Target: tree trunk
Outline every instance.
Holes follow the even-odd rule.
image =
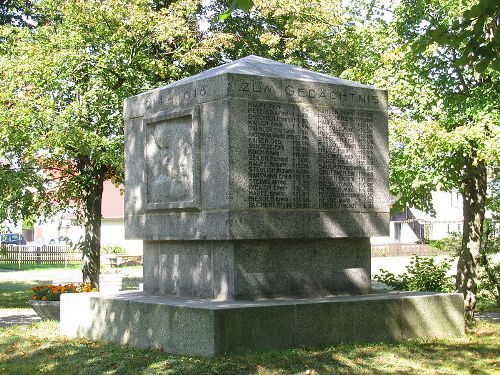
[[[464,295],[464,305],[467,318],[473,318],[476,301],[477,286],[476,281],[477,271],[476,269],[479,264],[484,219],[485,215],[485,203],[487,179],[485,163],[481,161],[474,163],[474,158],[470,157],[465,161],[464,177],[462,182],[463,208],[464,223],[461,249],[458,262],[457,271],[456,290]]]
[[[99,176],[88,186],[84,195],[84,222],[85,232],[83,244],[81,244],[83,252],[83,266],[82,270],[83,276],[83,281],[91,283],[92,287],[99,288],[100,260],[101,215],[101,208],[103,188],[103,178]]]

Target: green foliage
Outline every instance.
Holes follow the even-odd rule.
[[[452,292],[454,288],[454,284],[452,278],[446,275],[451,267],[451,260],[445,260],[437,265],[432,257],[426,257],[414,256],[406,268],[407,272],[397,276],[385,270],[380,270],[381,274],[374,276],[374,279],[387,285],[392,287],[397,290],[410,291]]]
[[[210,31],[234,35],[232,42],[224,51],[224,57],[229,60],[240,58],[252,54],[288,63],[338,76],[357,65],[369,66],[371,71],[372,54],[377,54],[377,48],[373,48],[373,35],[361,35],[354,22],[350,20],[349,11],[343,6],[341,1],[323,0],[308,1],[304,0],[256,0],[250,13],[237,11],[223,22],[218,22],[218,16],[226,7],[226,1],[215,1],[207,10],[206,14],[210,22]]]
[[[26,0],[2,0],[0,3],[0,25],[4,25],[8,24],[20,26],[30,26],[34,20],[40,21],[40,15],[36,13],[33,5],[34,1]]]
[[[123,182],[124,162],[123,102],[125,98],[196,73],[205,68],[211,57],[218,54],[228,41],[228,36],[220,33],[205,33],[200,30],[199,22],[200,0],[179,0],[166,2],[142,0],[111,0],[103,2],[98,0],[40,0],[32,3],[31,11],[42,16],[29,25],[13,23],[0,26],[0,223],[5,219],[15,222],[30,217],[35,213],[40,217],[46,218],[64,210],[73,212],[87,229],[83,243],[85,279],[97,281],[99,254],[98,234],[94,233],[99,227],[103,180],[111,179],[116,185]]]
[[[124,254],[126,253],[126,249],[122,246],[118,245],[107,245],[101,247],[101,253],[104,254]]]
[[[236,9],[240,9],[245,12],[249,12],[251,8],[252,8],[254,4],[253,0],[232,0],[228,9],[219,15],[219,21],[223,21],[229,17]]]
[[[466,4],[457,0],[436,1],[418,0],[403,0],[395,9],[392,25],[394,44],[385,56],[385,69],[382,73],[387,77],[392,103],[396,108],[391,117],[390,162],[391,189],[394,196],[400,197],[400,205],[407,204],[432,213],[431,193],[435,190],[463,190],[464,166],[468,159],[473,159],[474,166],[483,161],[491,170],[499,164],[500,154],[497,146],[500,139],[500,117],[498,105],[499,89],[499,72],[490,67],[478,73],[475,68],[482,61],[480,49],[487,45],[494,48],[487,40],[488,30],[467,25],[464,16],[469,8],[485,1],[473,1]],[[483,21],[476,19],[472,20],[474,25],[485,24],[498,18],[498,12],[487,7],[489,13],[484,13]],[[478,36],[479,30],[484,41],[477,45],[473,42]]]
[[[461,233],[456,232],[449,235],[449,236],[439,240],[426,240],[425,242],[431,246],[437,249],[448,252],[451,255],[455,256],[460,253],[462,237]]]
[[[159,85],[177,80],[194,73],[205,67],[206,57],[217,53],[224,44],[224,37],[219,34],[203,35],[196,21],[198,2],[194,0],[178,0],[155,11],[145,0],[80,1],[42,0],[32,7],[45,16],[45,22],[34,28],[3,26],[0,30],[1,49],[0,60],[0,154],[4,160],[0,169],[0,218],[20,219],[34,212],[47,216],[62,209],[81,207],[84,193],[93,188],[96,180],[112,178],[117,184],[123,181],[123,132],[122,109],[125,98]]]
[[[436,190],[448,191],[455,190],[462,194],[464,202],[464,229],[456,276],[456,290],[464,294],[466,309],[470,317],[476,300],[476,268],[480,252],[487,191],[488,174],[498,170],[500,163],[500,108],[497,101],[500,96],[500,73],[495,62],[498,56],[498,39],[496,28],[500,21],[498,6],[489,0],[402,0],[394,7],[394,17],[391,28],[393,43],[386,56],[384,74],[387,78],[393,110],[390,119],[390,183],[392,195],[398,198],[398,206],[411,206],[433,214],[432,192]]]
[[[493,212],[493,215],[497,220],[500,219],[500,167],[496,168],[492,168],[492,175],[489,181],[490,181],[489,185],[491,194],[489,196],[486,205],[489,210]]]
[[[495,262],[492,256],[500,254],[500,232],[499,234],[500,223],[487,220],[485,223],[485,227],[483,235],[483,246],[481,250],[480,268],[478,274],[478,298],[489,300],[496,302],[496,306],[500,308],[500,262]]]

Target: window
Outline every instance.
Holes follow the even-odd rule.
[[[394,225],[394,232],[395,240],[399,242],[401,241],[401,235],[402,223],[400,222],[395,222]]]

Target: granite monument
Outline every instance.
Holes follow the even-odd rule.
[[[389,235],[387,93],[374,87],[344,80],[255,56],[249,56],[126,100],[124,112],[125,130],[125,226],[127,238],[144,240],[144,292],[95,297],[68,297],[91,317],[84,321],[70,317],[70,305],[66,304],[68,319],[62,319],[62,331],[69,335],[111,340],[135,345],[159,347],[175,353],[210,355],[257,349],[323,345],[344,341],[400,340],[406,337],[427,337],[464,333],[460,294],[370,294],[370,237]],[[406,322],[405,314],[414,318]]]
[[[125,104],[126,146],[126,232],[129,238],[144,239],[145,278],[144,287],[147,293],[208,298],[223,300],[271,297],[313,297],[345,292],[368,293],[370,286],[370,255],[369,236],[387,235],[389,217],[387,141],[387,94],[381,90],[253,56],[249,56],[157,90],[128,99]]]

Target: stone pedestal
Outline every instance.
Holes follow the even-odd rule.
[[[344,293],[367,293],[370,289],[370,243],[368,238],[351,238],[347,239],[307,239],[208,241],[144,241],[144,289],[145,293],[224,300],[251,300],[261,298],[292,297],[318,297]]]

